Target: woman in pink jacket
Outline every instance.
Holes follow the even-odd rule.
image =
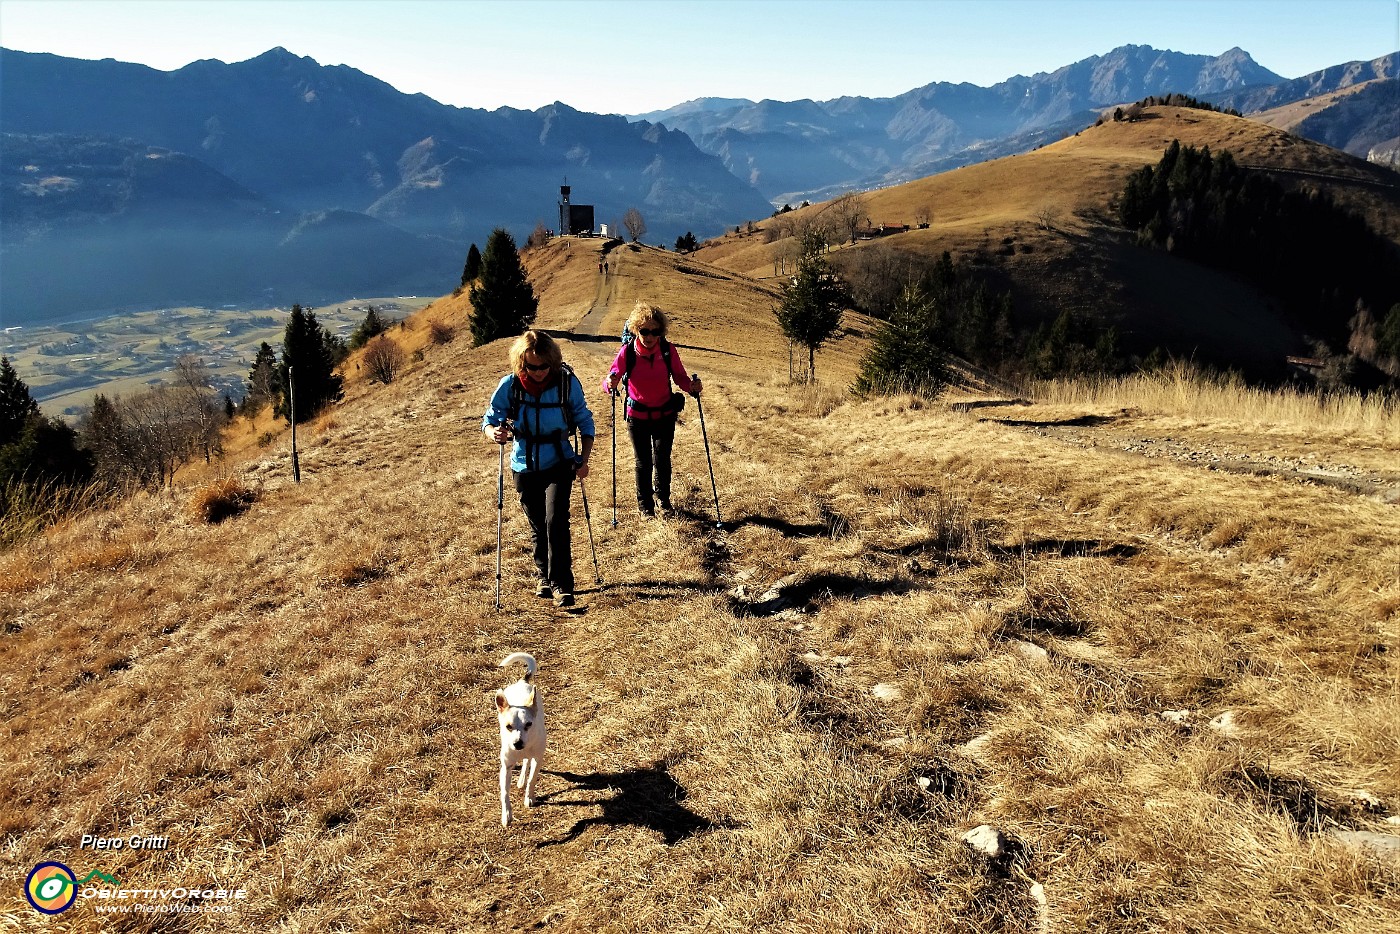
[[[625,326],[635,339],[623,344],[604,380],[604,392],[613,393],[621,382],[626,386],[625,414],[635,456],[635,477],[639,512],[645,517],[654,517],[658,503],[663,515],[671,514],[671,453],[678,414],[685,399],[671,388],[672,381],[682,390],[698,398],[702,388],[700,379],[687,374],[676,347],[667,341],[668,319],[661,310],[647,303],[637,302]]]

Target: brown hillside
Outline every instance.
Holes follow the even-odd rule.
[[[75,519],[0,555],[0,693],[6,754],[0,762],[1,928],[20,931],[723,932],[1203,931],[1373,934],[1400,917],[1400,868],[1392,853],[1400,804],[1400,483],[1397,414],[1374,400],[1265,397],[1225,384],[1208,400],[1188,377],[1167,382],[1154,397],[1111,386],[1028,405],[997,399],[854,401],[841,383],[860,340],[852,335],[818,356],[819,387],[787,386],[766,288],[718,266],[645,248],[610,251],[611,280],[599,276],[597,241],[556,241],[527,255],[544,325],[562,335],[599,423],[592,472],[573,499],[573,548],[581,605],[569,613],[533,597],[527,531],[509,486],[498,514],[499,451],[478,430],[486,398],[504,371],[507,341],[470,348],[464,296],[442,298],[395,335],[422,352],[391,385],[350,378],[345,399],[300,431],[302,483],[294,483],[285,434],[165,489]],[[643,522],[631,508],[629,443],[621,433],[614,528],[608,403],[596,390],[624,310],[641,296],[672,310],[686,363],[706,374],[704,437],[691,402],[675,439],[675,519]],[[532,807],[501,828],[492,692],[515,677],[497,666],[513,650],[536,655],[551,747]],[[60,861],[90,890],[136,893],[88,898],[50,919],[20,894],[30,871]],[[84,838],[164,837],[166,847],[95,849]],[[203,506],[238,491],[243,511],[213,524]],[[430,320],[458,328],[450,343],[425,340]],[[963,842],[977,828],[1001,850],[989,856]],[[499,533],[504,612],[494,608]],[[716,529],[711,465],[724,522]]]
[[[1329,108],[1338,102],[1384,79],[1379,78],[1345,87],[1332,92],[1288,103],[1275,108],[1250,114],[1249,118],[1280,130],[1289,131],[1305,120]]]
[[[1282,170],[1275,176],[1286,184],[1310,184],[1328,189],[1338,200],[1364,212],[1374,226],[1400,241],[1400,191],[1393,174],[1330,148],[1242,118],[1196,109],[1153,107],[1134,123],[1109,121],[1033,152],[976,165],[864,194],[874,224],[913,224],[922,209],[933,215],[930,228],[840,247],[833,258],[848,250],[889,249],[933,258],[946,251],[981,268],[1013,290],[1018,315],[1030,321],[1052,318],[1066,308],[1115,323],[1130,348],[1143,352],[1160,345],[1186,355],[1264,370],[1274,368],[1284,355],[1304,350],[1298,336],[1276,319],[1267,301],[1234,278],[1133,247],[1114,222],[1113,203],[1131,171],[1157,162],[1171,141],[1233,153],[1238,162]],[[823,203],[760,222],[756,233],[730,234],[706,245],[697,255],[708,262],[764,279],[773,277],[779,257],[793,254],[794,241],[783,233],[829,208]]]

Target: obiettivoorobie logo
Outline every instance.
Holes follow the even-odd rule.
[[[33,908],[42,913],[52,915],[59,914],[72,906],[78,895],[78,887],[95,879],[119,886],[120,881],[107,874],[93,869],[85,878],[78,880],[72,870],[61,862],[48,861],[36,865],[26,879],[25,896]]]

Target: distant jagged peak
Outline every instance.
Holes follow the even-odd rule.
[[[315,65],[319,64],[312,58],[305,56],[299,56],[281,46],[277,46],[249,60],[250,62],[271,63],[305,62]]]

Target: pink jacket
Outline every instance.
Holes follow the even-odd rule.
[[[662,413],[655,411],[668,402],[672,391],[670,385],[672,379],[683,392],[691,392],[693,384],[682,363],[678,349],[674,344],[670,345],[670,372],[667,371],[660,343],[650,354],[638,339],[631,343],[636,352],[636,361],[627,380],[628,409],[631,417],[644,420],[661,417]],[[605,391],[613,374],[625,375],[628,345],[624,345],[619,351],[603,384]],[[632,408],[632,399],[650,408]]]

